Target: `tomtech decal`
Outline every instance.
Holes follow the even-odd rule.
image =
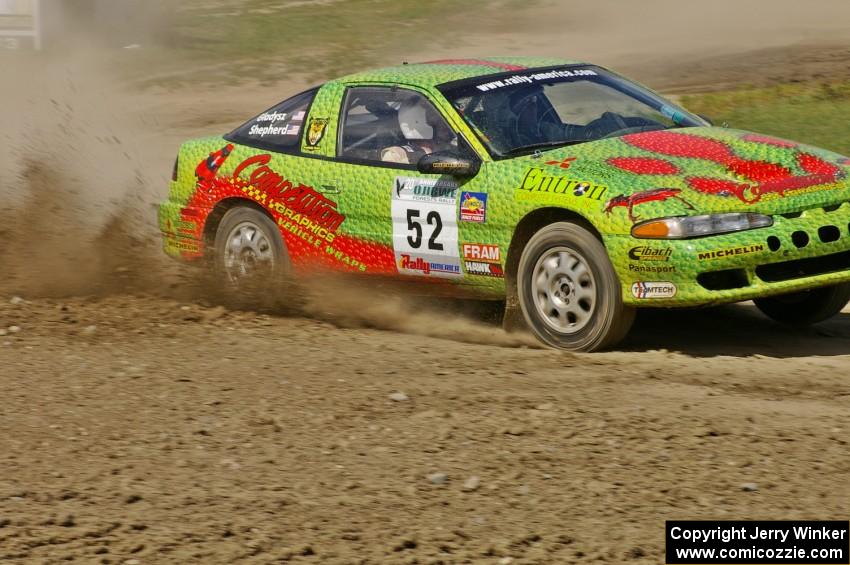
[[[640,281],[633,283],[631,289],[632,295],[637,299],[669,299],[675,297],[678,290],[675,284],[671,282],[645,282]]]

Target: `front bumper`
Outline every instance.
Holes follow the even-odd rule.
[[[176,259],[185,260],[192,260],[201,258],[204,254],[202,228],[202,222],[195,218],[191,217],[193,210],[187,209],[181,204],[170,201],[165,201],[158,206],[158,221],[163,240],[163,249],[166,254]]]
[[[637,239],[630,236],[610,236],[605,238],[605,243],[622,284],[624,303],[639,307],[689,307],[734,302],[810,289],[850,281],[850,201],[839,206],[816,208],[793,214],[776,215],[773,227],[682,241]]]

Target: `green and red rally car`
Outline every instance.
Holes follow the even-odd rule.
[[[432,283],[456,295],[507,300],[507,317],[518,313],[540,340],[559,348],[590,351],[612,346],[628,333],[637,307],[691,307],[753,299],[764,313],[785,323],[815,323],[838,313],[850,300],[850,159],[821,149],[757,134],[717,127],[643,87],[596,65],[551,59],[495,58],[483,60],[444,60],[361,73],[335,80],[286,100],[224,136],[192,140],[181,146],[168,199],[159,209],[166,253],[185,260],[207,257],[222,281],[237,294],[248,281],[275,284],[283,277],[322,268]]]

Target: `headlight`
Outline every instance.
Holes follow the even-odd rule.
[[[674,217],[651,220],[635,225],[632,229],[632,235],[637,238],[648,239],[687,239],[749,230],[773,226],[773,218],[765,215],[745,213],[720,214],[686,217]]]

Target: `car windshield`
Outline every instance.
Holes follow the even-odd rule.
[[[634,133],[673,128],[709,125],[706,121],[660,97],[651,91],[603,69],[591,66],[568,66],[549,69],[539,69],[496,77],[483,77],[443,85],[440,90],[476,133],[494,157],[503,158],[532,152],[536,150],[582,143]]]

